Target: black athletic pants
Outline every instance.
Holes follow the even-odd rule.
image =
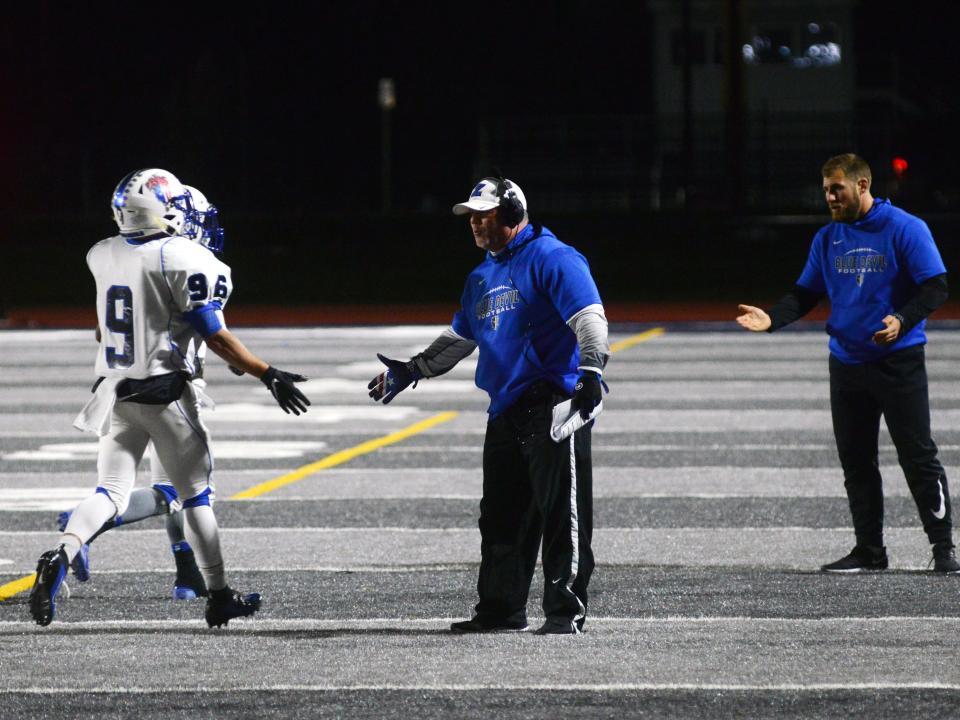
[[[545,581],[543,607],[546,617],[578,621],[585,616],[588,599],[587,587],[595,564],[591,548],[592,514],[591,423],[560,443],[553,442],[549,435],[553,405],[567,398],[548,383],[537,383],[508,411],[488,422],[483,457],[483,494],[480,506],[481,558],[476,615],[504,619],[526,619],[526,606],[541,541]]]
[[[919,345],[895,352],[878,361],[852,365],[844,364],[831,355],[829,360],[831,400],[834,431],[858,545],[883,546],[883,497],[878,455],[879,417],[884,417],[910,490],[916,503],[924,529],[930,542],[952,541],[952,521],[947,479],[930,432],[930,418],[924,346]]]

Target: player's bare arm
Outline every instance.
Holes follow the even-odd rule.
[[[305,376],[276,369],[253,354],[238,338],[225,328],[222,327],[214,333],[206,337],[205,341],[210,350],[227,362],[231,369],[235,368],[260,379],[269,390],[284,412],[298,415],[307,411],[306,407],[312,403],[294,384],[308,380]]]
[[[765,311],[758,307],[741,304],[737,308],[742,314],[737,317],[736,320],[740,326],[747,330],[754,332],[765,332],[771,328],[771,318]]]
[[[243,343],[226,328],[222,328],[213,334],[205,338],[205,342],[212,351],[230,365],[257,378],[261,377],[267,371],[268,364],[249,351]]]

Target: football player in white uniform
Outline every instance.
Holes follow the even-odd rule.
[[[156,455],[152,443],[147,450],[150,458],[151,487],[133,489],[126,512],[106,522],[81,548],[69,565],[79,583],[90,580],[89,546],[99,535],[121,525],[129,525],[157,515],[165,515],[166,530],[175,562],[176,572],[172,594],[173,600],[190,600],[208,596],[204,579],[197,565],[194,553],[184,535],[181,502],[169,477]],[[184,184],[188,197],[186,217],[182,234],[218,255],[224,250],[224,232],[219,223],[218,209],[197,188]],[[207,350],[204,342],[197,350],[197,370],[191,381],[201,394],[206,385],[203,376],[203,360]],[[64,531],[71,514],[69,510],[58,515],[58,530]],[[98,327],[97,334],[98,343],[101,337]]]
[[[251,615],[261,607],[259,593],[240,594],[227,584],[217,524],[210,502],[213,461],[208,434],[199,416],[199,392],[190,380],[197,370],[197,351],[203,342],[230,365],[262,380],[284,412],[300,415],[310,402],[293,384],[307,378],[275,369],[248,350],[224,325],[222,308],[231,291],[230,269],[205,248],[182,235],[189,210],[186,190],[174,175],[161,169],[135,170],[122,179],[113,193],[112,206],[120,234],[99,242],[88,252],[87,263],[96,281],[99,346],[95,367],[99,379],[93,395],[75,422],[75,426],[98,433],[98,487],[72,513],[56,547],[40,556],[28,606],[38,625],[47,626],[54,619],[56,594],[69,565],[81,548],[108,520],[126,511],[139,462],[150,442],[182,501],[185,530],[209,591],[204,615],[209,627],[220,626],[234,618]]]

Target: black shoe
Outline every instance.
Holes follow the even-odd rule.
[[[173,550],[177,572],[173,590],[173,600],[191,600],[208,596],[207,588],[203,577],[198,567],[192,550]]]
[[[582,622],[566,618],[547,618],[543,625],[539,629],[535,631],[535,635],[546,635],[550,634],[569,635],[577,635],[581,634]]]
[[[523,632],[528,630],[528,625],[526,619],[513,619],[493,618],[478,615],[469,620],[452,623],[450,627],[451,632],[460,634],[473,633],[494,633]]]
[[[29,597],[29,605],[31,614],[36,623],[41,626],[46,626],[50,624],[55,614],[55,602],[58,591],[66,575],[69,563],[63,545],[59,545],[56,549],[45,552],[39,557],[36,573],[36,579]]]
[[[205,610],[205,618],[209,627],[227,625],[230,619],[249,616],[258,611],[261,604],[261,596],[258,592],[242,595],[228,587],[222,590],[212,592],[208,598]]]
[[[821,570],[825,572],[840,573],[852,573],[868,571],[882,571],[888,569],[888,560],[885,547],[875,548],[858,545],[846,556],[834,562],[822,566]]]
[[[937,573],[952,574],[960,573],[960,562],[956,559],[955,548],[950,541],[938,543],[933,546],[933,572]]]

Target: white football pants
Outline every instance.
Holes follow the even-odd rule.
[[[149,443],[153,442],[155,456],[160,467],[151,467],[155,480],[161,480],[157,475],[166,475],[176,490],[182,502],[200,494],[210,485],[213,468],[213,458],[209,445],[209,435],[199,416],[199,404],[192,386],[188,382],[179,401],[164,406],[117,402],[112,412],[111,427],[108,433],[100,438],[98,456],[98,485],[106,491],[121,515],[126,510],[136,478],[137,468]]]

